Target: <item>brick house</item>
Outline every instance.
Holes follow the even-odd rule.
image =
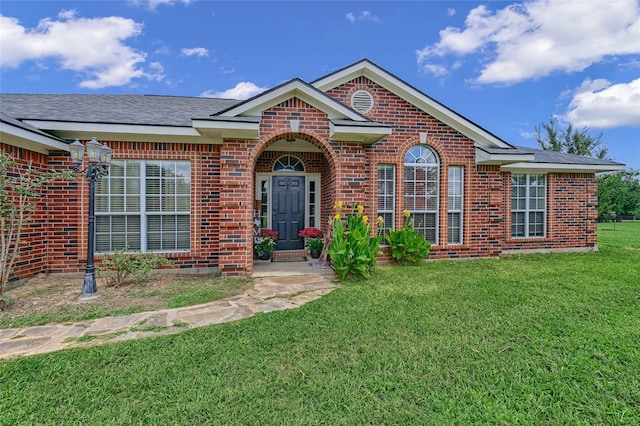
[[[225,276],[251,275],[253,264],[252,235],[255,215],[263,227],[278,230],[278,250],[302,249],[297,230],[307,227],[325,228],[335,201],[363,205],[369,218],[383,216],[385,230],[402,227],[404,209],[410,210],[417,228],[432,242],[432,258],[463,258],[496,256],[510,252],[597,250],[596,224],[597,206],[595,173],[625,169],[621,163],[513,146],[436,101],[370,61],[365,59],[309,83],[296,78],[246,101],[220,99],[132,95],[1,95],[0,148],[42,169],[71,167],[68,144],[76,139],[86,141],[95,137],[115,150],[109,175],[98,182],[96,201],[96,252],[109,252],[119,248],[163,252],[182,268],[218,267]],[[27,232],[29,244],[24,247],[14,278],[24,278],[40,272],[67,272],[84,270],[87,236],[87,183],[81,179],[52,185],[41,203],[41,210]]]

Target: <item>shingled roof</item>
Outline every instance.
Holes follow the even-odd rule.
[[[566,164],[604,166],[619,165],[624,166],[624,164],[609,160],[565,153],[553,151],[549,151],[538,149],[536,149],[520,146],[515,147],[521,151],[534,154],[535,156],[535,163]]]
[[[188,97],[145,95],[63,94],[0,94],[0,111],[18,120],[34,120],[96,123],[180,126],[191,126],[193,117],[205,117],[223,110],[241,102],[237,100],[197,97]]]

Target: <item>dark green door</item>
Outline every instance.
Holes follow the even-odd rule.
[[[305,176],[273,176],[273,214],[272,219],[273,229],[279,233],[276,245],[276,250],[289,250],[302,249],[304,246],[304,241],[298,235],[299,231],[303,229],[304,225],[305,199]]]

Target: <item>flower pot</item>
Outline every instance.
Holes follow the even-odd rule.
[[[316,259],[318,259],[319,258],[321,254],[321,250],[319,249],[312,249],[311,251],[310,249],[310,254],[311,258]]]
[[[271,253],[263,253],[258,256],[260,260],[269,260],[271,256]]]

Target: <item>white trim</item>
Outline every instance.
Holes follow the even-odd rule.
[[[305,176],[305,220],[305,227],[307,227],[309,223],[310,211],[307,196],[309,192],[309,181],[316,181],[316,195],[315,204],[316,208],[315,215],[318,221],[321,221],[320,191],[321,193],[321,174],[317,173],[291,172],[273,172],[269,173],[255,173],[255,179],[254,200],[260,200],[262,195],[260,181],[268,181],[267,204],[269,210],[267,213],[267,226],[269,229],[273,229],[272,217],[273,189],[272,178],[275,176]],[[316,226],[319,230],[321,227],[321,223],[319,222]]]
[[[503,153],[489,153],[479,147],[475,147],[475,163],[481,165],[501,165],[519,162],[527,162],[535,160],[535,154],[531,153],[511,153],[507,152]]]
[[[127,162],[136,163],[140,165],[139,171],[140,175],[136,177],[130,177],[130,179],[139,179],[139,193],[131,196],[139,197],[139,210],[135,211],[125,211],[121,212],[113,211],[102,212],[98,211],[95,212],[96,217],[133,216],[139,216],[140,220],[140,247],[139,251],[145,253],[191,253],[194,241],[191,237],[194,226],[194,216],[193,212],[194,200],[193,192],[194,190],[193,180],[190,178],[189,207],[188,212],[175,210],[171,211],[147,212],[147,190],[146,183],[148,178],[146,174],[148,163],[158,162],[171,163],[185,163],[189,164],[190,172],[191,177],[193,174],[193,163],[191,160],[177,159],[158,159],[160,160],[148,159],[134,158],[132,159],[117,159],[118,162],[122,162],[125,167]],[[149,216],[167,216],[188,215],[189,219],[189,249],[175,249],[155,250],[149,251],[148,244],[148,220]],[[126,198],[128,195],[124,193],[120,194],[112,194],[110,189],[107,194],[109,199],[113,196],[122,196]],[[102,252],[98,252],[96,246],[96,255],[102,255],[112,253],[114,251]],[[114,177],[107,175],[103,179],[120,179],[120,177]],[[177,242],[178,229],[173,231]],[[129,177],[123,178],[125,187]],[[97,238],[96,236],[95,243],[97,246]]]
[[[396,219],[397,186],[397,176],[398,172],[396,164],[382,162],[377,164],[376,170],[377,176],[377,182],[381,182],[380,169],[390,167],[392,171],[392,179],[390,180],[385,179],[384,182],[392,181],[392,203],[391,210],[379,209],[380,196],[389,196],[386,192],[386,186],[384,194],[379,193],[378,188],[376,188],[376,216],[380,216],[380,214],[391,214],[391,223],[388,232],[396,229],[395,221]],[[378,233],[380,229],[378,225],[377,229]],[[383,228],[384,230],[384,223]]]
[[[318,173],[306,173],[305,176],[305,227],[310,227],[309,222],[311,214],[310,207],[308,200],[308,195],[310,192],[310,185],[311,181],[314,181],[316,186],[314,205],[315,205],[315,210],[314,214],[317,223],[313,226],[321,230],[321,218],[320,214],[321,208],[320,209],[321,175]]]
[[[627,166],[623,164],[613,165],[568,164],[564,163],[528,163],[520,162],[502,166],[499,170],[506,172],[511,172],[523,174],[543,174],[548,172],[563,173],[597,173],[601,172],[625,170]]]
[[[8,123],[0,122],[0,135],[2,142],[15,146],[27,149],[44,154],[48,154],[50,150],[61,150],[69,152],[68,144],[23,128]]]
[[[547,175],[542,173],[534,174],[517,174],[513,173],[510,186],[512,204],[511,205],[511,226],[510,235],[512,240],[529,240],[542,239],[547,237],[547,229],[548,213],[549,207],[548,202],[549,180]],[[544,176],[544,208],[543,210],[531,208],[531,188],[532,190],[531,179],[532,176]],[[525,205],[525,209],[514,209],[513,202],[513,179],[514,176],[525,176],[525,196],[524,194]],[[529,235],[530,217],[530,213],[539,213],[543,212],[543,226],[542,235]],[[524,213],[524,235],[514,236],[513,233],[513,213]]]
[[[392,134],[392,128],[386,127],[358,126],[357,125],[353,126],[337,125],[330,123],[330,135],[333,140],[347,142],[359,142],[365,144],[372,144]]]
[[[454,209],[452,210],[449,206],[449,198],[451,195],[448,189],[447,200],[447,245],[456,246],[463,244],[464,240],[464,217],[465,211],[464,207],[465,201],[465,187],[464,183],[465,173],[465,167],[460,165],[452,165],[448,167],[447,176],[448,179],[447,184],[448,188],[450,188],[451,182],[450,177],[450,173],[452,168],[459,168],[461,171],[460,188],[461,192],[460,197],[460,209]],[[459,235],[460,233],[459,241],[453,243],[449,241],[449,216],[448,218],[449,213],[457,213],[460,215],[459,228]]]
[[[335,118],[345,118],[363,122],[369,120],[337,101],[321,93],[316,92],[313,88],[300,80],[297,79],[292,81],[265,93],[226,111],[218,116],[223,117],[252,116],[259,116],[265,110],[287,100],[295,97],[313,106],[326,113],[330,119]]]
[[[37,120],[25,120],[24,122],[40,129],[44,129],[48,131],[73,132],[93,132],[114,133],[166,135],[179,136],[201,136],[193,127],[179,126],[161,126],[130,124],[116,124],[89,122],[68,122]]]
[[[463,134],[482,145],[506,148],[512,148],[508,144],[455,112],[425,95],[371,62],[367,60],[362,60],[336,73],[331,74],[312,83],[313,86],[324,92],[334,88],[359,76],[364,76],[395,94]]]

